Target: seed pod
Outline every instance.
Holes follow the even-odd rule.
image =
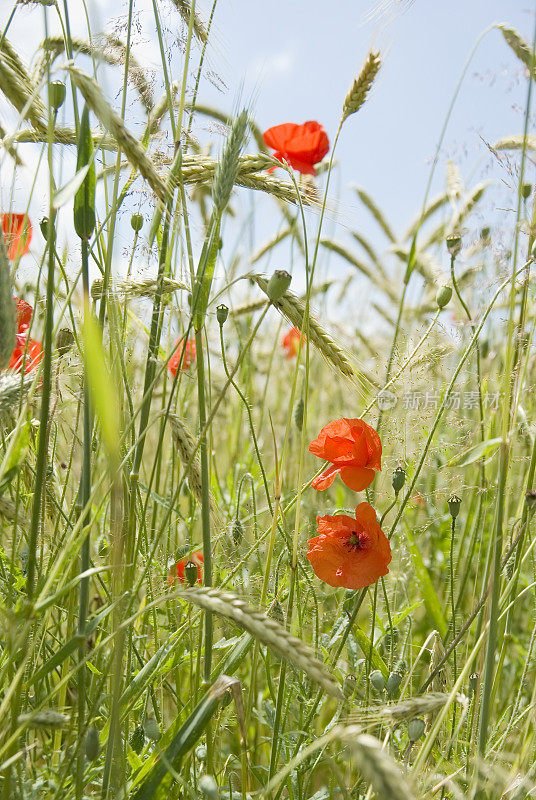
[[[194,586],[197,581],[198,577],[198,566],[193,561],[189,560],[184,567],[184,573],[185,579],[189,586]]]
[[[135,728],[130,740],[130,745],[132,749],[136,754],[140,754],[144,746],[145,742],[145,735],[143,727],[139,725]]]
[[[143,723],[143,730],[147,738],[153,741],[156,741],[160,738],[161,734],[159,726],[155,718],[153,717],[146,717]]]
[[[206,760],[207,756],[207,747],[204,745],[200,745],[195,749],[195,754],[197,759],[202,762]]]
[[[266,293],[272,303],[276,303],[285,293],[289,289],[292,279],[289,273],[284,270],[276,270],[272,275],[267,285]]]
[[[354,696],[356,689],[357,681],[355,675],[350,674],[345,677],[343,682],[342,689],[344,695],[346,699],[350,699]]]
[[[219,794],[218,786],[213,776],[204,774],[200,778],[198,784],[199,788],[204,795],[210,800],[218,800]]]
[[[132,229],[137,233],[142,229],[144,221],[143,215],[140,213],[132,213],[130,222]]]
[[[398,695],[400,687],[402,680],[402,675],[399,673],[394,671],[389,674],[386,686],[387,692],[392,698]]]
[[[376,691],[380,693],[385,689],[386,683],[384,676],[380,670],[375,670],[370,673],[369,678],[370,682]]]
[[[452,296],[452,287],[445,285],[440,288],[436,296],[436,302],[439,309],[442,309],[449,303]]]
[[[63,356],[70,350],[73,345],[74,341],[74,336],[72,331],[68,328],[63,328],[59,330],[56,341],[56,348],[58,352],[59,356]]]
[[[529,182],[524,182],[521,187],[521,194],[522,198],[526,200],[530,197],[532,190],[532,186]]]
[[[407,729],[410,742],[415,742],[423,736],[425,729],[425,724],[423,720],[419,718],[415,718],[409,721]]]
[[[216,309],[216,314],[217,320],[220,326],[224,325],[228,317],[229,309],[225,304],[219,304]]]
[[[393,652],[397,645],[400,639],[400,633],[398,628],[394,627],[388,630],[387,631],[382,641],[382,647],[385,652],[389,654]]]
[[[77,172],[88,166],[87,172],[74,198],[74,225],[76,233],[81,239],[89,240],[95,229],[95,190],[96,182],[93,141],[89,121],[89,110],[86,103],[81,117],[77,157]]]
[[[405,484],[406,478],[406,474],[405,470],[401,467],[397,467],[393,473],[392,480],[392,484],[395,494],[398,495],[398,494]]]
[[[65,100],[66,94],[66,87],[64,83],[60,81],[54,81],[49,84],[49,100],[51,108],[56,112],[61,108]]]
[[[402,677],[406,674],[407,670],[407,666],[406,662],[402,659],[398,659],[400,660],[397,660],[393,667],[393,672],[397,673]]]
[[[451,257],[455,258],[459,253],[461,249],[462,242],[460,234],[451,234],[446,237],[446,243],[447,249]]]
[[[294,411],[294,421],[297,429],[301,432],[303,426],[304,408],[304,399],[300,398],[296,404]]]
[[[452,494],[447,501],[448,503],[449,513],[454,521],[458,515],[461,506],[461,502],[460,498],[456,495]]]
[[[93,726],[91,726],[87,729],[84,741],[84,745],[86,758],[90,761],[94,761],[98,758],[100,751],[100,744],[98,730]]]

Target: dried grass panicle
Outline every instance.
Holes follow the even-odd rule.
[[[11,356],[16,344],[16,313],[15,302],[13,298],[10,264],[2,236],[0,234],[0,370],[6,368],[9,364]]]
[[[415,800],[416,796],[407,778],[397,764],[391,757],[380,741],[373,737],[356,731],[355,735],[349,735],[345,737],[357,766],[365,779],[370,784],[376,795],[381,800]]]
[[[498,26],[505,40],[515,54],[524,64],[534,78],[536,78],[536,66],[532,50],[516,30],[503,24]]]
[[[131,164],[147,182],[161,201],[166,202],[169,197],[169,191],[167,185],[156,169],[153,163],[140,143],[128,130],[120,116],[112,109],[98,84],[84,72],[71,63],[67,67],[73,81],[84,97],[89,107],[97,117],[102,125],[113,137]]]
[[[29,375],[22,376],[18,374],[10,372],[0,375],[0,414],[18,411],[21,398],[25,396],[33,383],[33,377]]]
[[[449,701],[450,697],[448,693],[435,692],[418,696],[396,703],[389,705],[376,706],[360,709],[358,712],[348,715],[348,721],[363,723],[366,722],[391,721],[395,722],[434,712],[440,709]]]
[[[381,60],[379,52],[375,51],[371,51],[368,55],[359,75],[354,81],[346,96],[343,106],[342,118],[341,123],[345,121],[349,116],[357,112],[364,103],[381,66]]]
[[[4,36],[0,38],[0,88],[8,100],[17,110],[20,114],[27,118],[36,129],[42,131],[46,129],[46,115],[45,108],[37,92],[37,88],[32,82],[26,68],[7,38]]]
[[[156,294],[157,288],[157,279],[148,279],[141,281],[126,281],[118,284],[113,288],[113,293],[116,298],[152,297]],[[160,290],[163,294],[169,294],[181,290],[186,290],[189,288],[183,283],[169,278],[163,277],[162,284]],[[91,286],[91,297],[95,300],[103,298],[103,283],[102,279],[96,279]]]
[[[266,645],[291,664],[304,672],[330,695],[339,699],[344,698],[337,682],[327,670],[323,663],[317,659],[310,647],[301,640],[293,636],[275,620],[237,596],[214,588],[189,588],[180,591],[181,596],[186,600],[200,607],[234,621],[261,643]]]
[[[334,368],[347,377],[355,378],[355,370],[340,346],[336,344],[331,336],[313,316],[309,315],[309,340]],[[305,303],[288,290],[283,295],[278,302],[273,305],[286,317],[293,326],[301,330],[305,313]],[[253,279],[266,295],[268,283],[267,279],[260,275],[252,275]]]
[[[248,118],[247,110],[245,108],[234,120],[220,159],[215,171],[213,189],[213,201],[218,212],[222,213],[229,201],[232,190],[238,175],[240,154],[245,144]]]
[[[208,36],[204,26],[198,15],[194,11],[193,27],[193,31],[197,39],[204,44],[208,41]],[[191,4],[186,0],[172,0],[179,12],[185,24],[189,26],[191,13]]]

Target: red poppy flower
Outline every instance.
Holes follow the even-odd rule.
[[[321,431],[317,439],[310,443],[309,448],[311,453],[330,462],[333,464],[312,482],[312,487],[320,491],[330,487],[339,472],[345,484],[354,491],[361,491],[371,484],[375,476],[375,471],[381,471],[381,457],[382,449],[380,437],[374,429],[362,420],[342,418],[326,425]]]
[[[31,305],[25,301],[15,297],[17,309],[16,308],[17,320],[17,329],[19,333],[25,330],[29,327],[31,321],[33,310]]]
[[[32,228],[31,223],[26,214],[12,213],[2,213],[2,228],[4,240],[7,250],[8,258],[12,261],[19,257],[28,253],[30,244],[32,237]]]
[[[281,161],[287,161],[295,169],[304,174],[316,175],[314,165],[321,161],[329,149],[329,141],[325,130],[317,121],[308,121],[302,124],[286,123],[269,128],[263,135],[263,139],[266,145],[275,150],[274,157]]]
[[[392,557],[390,543],[377,522],[376,513],[370,504],[363,502],[356,507],[355,518],[345,515],[317,517],[318,536],[308,541],[309,549],[307,556],[318,578],[331,586],[352,589],[360,589],[373,583],[389,572],[388,567]]]
[[[202,552],[198,551],[191,554],[191,556],[186,557],[177,562],[175,569],[178,580],[183,583],[185,582],[185,567],[188,562],[191,561],[197,566],[197,580],[200,584],[202,580],[202,573],[201,568],[204,562],[204,558]],[[168,579],[168,583],[173,583],[174,579],[173,570]]]
[[[39,341],[29,338],[27,331],[17,333],[16,338],[17,343],[12,353],[9,364],[9,369],[20,372],[24,362],[24,370],[25,374],[29,373],[39,364],[43,357],[43,352],[41,344]]]
[[[168,362],[168,370],[174,377],[179,367],[183,371],[187,370],[191,364],[196,360],[196,350],[195,339],[191,338],[186,340],[185,346],[182,339],[180,339],[175,343],[176,349]],[[183,347],[184,346],[184,357],[182,353]]]
[[[297,328],[293,327],[286,334],[283,338],[281,344],[286,351],[286,357],[289,359],[294,357],[298,354],[299,342],[302,337],[301,333]]]

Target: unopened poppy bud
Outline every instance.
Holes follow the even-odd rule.
[[[447,249],[451,257],[455,258],[459,253],[461,249],[462,240],[460,234],[451,234],[446,237],[446,243]]]
[[[139,724],[135,729],[130,739],[130,745],[133,751],[138,754],[142,751],[145,741],[145,735],[143,727]]]
[[[442,309],[449,303],[452,296],[452,287],[445,285],[438,290],[436,297],[436,302],[439,309]]]
[[[352,698],[355,692],[356,688],[357,681],[354,675],[348,674],[344,679],[342,689],[344,695],[346,699]]]
[[[100,751],[100,744],[98,731],[94,726],[90,726],[86,732],[84,740],[84,748],[86,757],[89,761],[93,761],[97,759]]]
[[[232,530],[232,537],[235,544],[238,545],[242,542],[244,534],[244,530],[243,525],[240,519],[236,517],[233,523]]]
[[[387,692],[390,696],[395,696],[398,694],[402,680],[402,676],[397,672],[392,671],[387,680],[386,686]]]
[[[196,748],[195,752],[196,758],[200,761],[205,761],[207,757],[207,748],[205,745],[201,745]]]
[[[198,579],[198,566],[191,560],[186,563],[184,567],[184,574],[185,580],[189,586],[194,586]]]
[[[48,242],[49,232],[49,221],[48,217],[44,217],[39,223],[41,232],[44,239]],[[55,229],[53,224],[51,228],[51,233],[52,241],[54,244],[55,236]]]
[[[415,718],[409,721],[407,731],[408,729],[408,737],[411,742],[415,742],[423,736],[425,729],[425,724],[423,720],[419,718]]]
[[[400,634],[398,628],[394,627],[387,631],[382,642],[382,646],[384,650],[388,653],[390,653],[394,650],[398,643],[400,638]]]
[[[132,228],[137,234],[142,228],[144,223],[144,219],[142,213],[132,213],[130,222]]]
[[[398,494],[405,484],[406,478],[406,474],[404,469],[399,466],[394,470],[392,478],[392,483],[393,489],[396,495]]]
[[[531,194],[532,190],[532,186],[529,182],[524,182],[521,187],[521,195],[525,200],[529,198]]]
[[[472,673],[469,678],[469,698],[473,697],[476,691],[478,680],[478,673]]]
[[[304,410],[304,402],[303,398],[300,398],[297,403],[294,410],[294,421],[296,426],[299,431],[301,431],[303,426]]]
[[[536,491],[532,490],[527,491],[527,492],[525,496],[526,502],[529,508],[533,509],[532,508],[536,507]]]
[[[384,690],[386,683],[384,676],[380,670],[375,670],[370,673],[370,682],[376,691],[380,693]]]
[[[216,314],[217,320],[220,326],[224,325],[228,317],[229,309],[225,304],[219,304],[216,309]]]
[[[161,732],[158,723],[154,717],[147,717],[144,721],[143,726],[143,730],[147,738],[153,741],[157,741],[161,737]]]
[[[66,87],[64,83],[60,81],[54,81],[49,84],[49,99],[50,105],[54,111],[58,111],[64,103],[66,95]]]
[[[448,502],[449,513],[454,521],[458,515],[461,505],[461,500],[457,495],[453,494],[449,497]]]
[[[198,784],[199,788],[204,795],[210,800],[217,800],[219,796],[219,792],[217,783],[213,776],[209,775],[202,775],[199,780]]]
[[[72,331],[68,328],[63,328],[59,330],[56,341],[56,347],[59,355],[63,356],[70,350],[73,345],[74,341],[74,336]]]
[[[399,675],[403,677],[406,673],[407,669],[407,665],[405,661],[402,659],[398,659],[400,660],[397,660],[393,667],[393,672],[395,672],[399,674]]]
[[[484,339],[481,344],[480,354],[482,358],[482,359],[486,359],[488,357],[490,348],[489,340],[488,339]]]
[[[272,303],[276,303],[289,288],[292,280],[291,276],[286,270],[276,270],[272,275],[268,283],[266,291],[267,295]]]

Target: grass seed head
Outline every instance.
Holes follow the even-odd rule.
[[[364,103],[380,68],[381,64],[381,60],[379,52],[375,51],[370,51],[359,75],[354,81],[346,96],[343,106],[342,123],[351,115],[357,112]]]
[[[221,214],[227,206],[238,175],[239,167],[239,158],[246,140],[248,117],[247,111],[244,109],[234,120],[230,133],[223,150],[222,155],[215,172],[213,191],[213,198],[216,210]]]

